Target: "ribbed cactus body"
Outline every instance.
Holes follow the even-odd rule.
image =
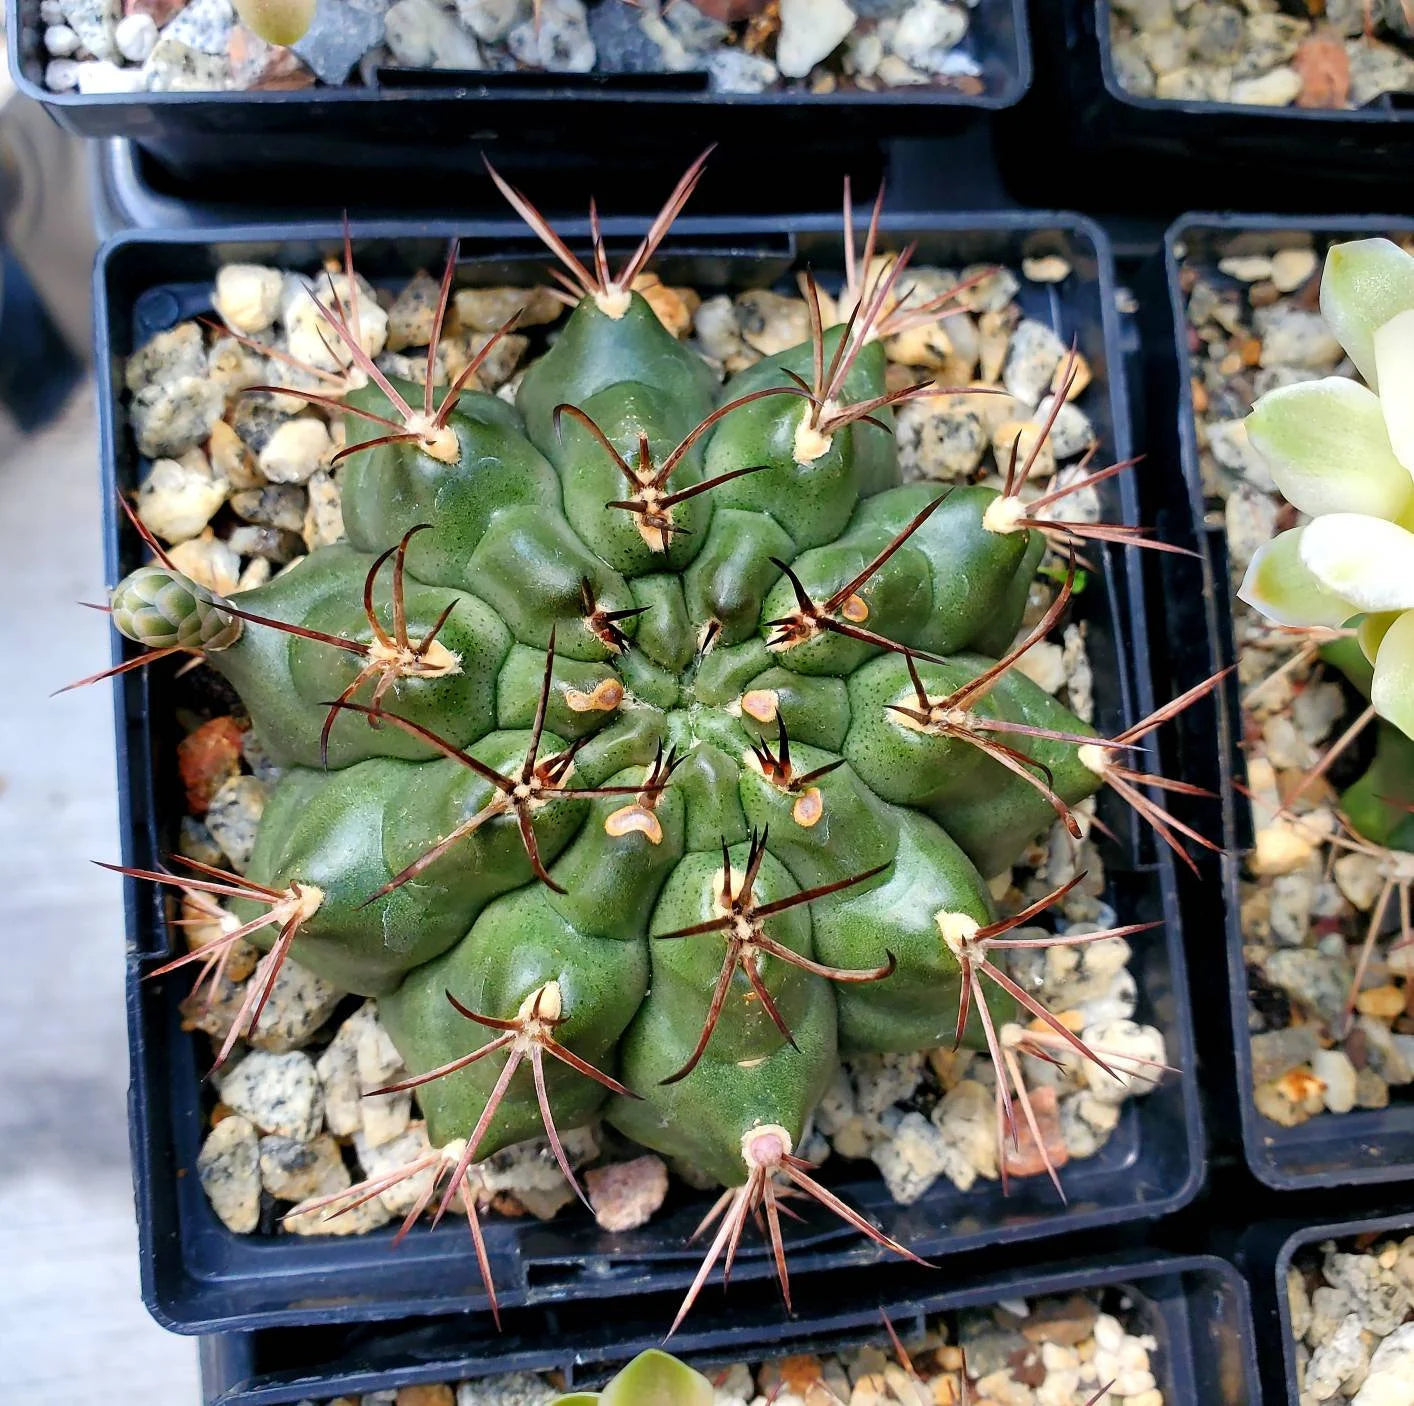
[[[871,635],[909,647],[930,699],[979,677],[1016,636],[1043,544],[1038,534],[985,527],[991,489],[958,487],[834,611],[856,634],[821,628],[787,639],[801,587],[814,603],[834,598],[934,502],[935,485],[901,485],[891,433],[862,421],[819,436],[808,397],[787,391],[732,409],[683,453],[660,493],[750,469],[672,507],[666,533],[631,505],[644,496],[612,454],[659,465],[716,405],[810,372],[809,345],[759,363],[723,388],[635,293],[618,319],[587,297],[520,385],[516,405],[466,392],[447,420],[459,450],[451,463],[404,441],[353,452],[344,471],[343,508],[351,545],[324,548],[232,607],[372,646],[361,591],[374,557],[406,538],[406,637],[415,645],[453,604],[438,641],[455,660],[432,677],[397,677],[380,703],[414,728],[344,710],[327,732],[328,772],[320,769],[321,727],[371,657],[251,622],[214,661],[240,691],[269,753],[289,766],[266,811],[248,878],[275,888],[316,883],[325,897],[296,939],[295,958],[345,989],[378,996],[389,1033],[415,1076],[464,1056],[491,1038],[446,1001],[504,1022],[553,986],[563,1047],[621,1081],[637,1098],[614,1093],[558,1062],[546,1062],[546,1092],[562,1127],[602,1114],[633,1139],[736,1185],[744,1179],[742,1135],[775,1124],[797,1144],[842,1052],[913,1050],[953,1039],[961,978],[942,918],[993,919],[987,883],[1055,818],[1047,798],[988,754],[901,715],[917,697],[906,659]],[[734,928],[663,937],[720,918],[755,856],[756,930],[808,964],[757,951],[758,991],[741,965],[730,974],[716,1025],[690,1074],[671,1080],[694,1055]],[[498,1053],[418,1089],[434,1143],[469,1136],[505,1064]],[[1009,671],[987,684],[974,715],[1086,736],[1090,730],[1024,677]],[[173,637],[214,646],[209,602],[164,614],[180,583],[151,570],[124,584],[121,622],[156,612]],[[540,1131],[535,1080],[525,1064],[513,1076],[476,1156]],[[1056,794],[1074,803],[1100,786],[1070,744],[1014,733],[1003,740],[1049,769]],[[875,342],[854,361],[845,402],[883,394],[884,356]],[[532,762],[552,783],[521,801],[487,772],[519,785]],[[869,982],[827,979],[811,965],[859,973],[893,964],[892,974]],[[391,567],[375,579],[374,614],[390,618]],[[555,650],[539,740],[534,739],[548,647]],[[829,884],[842,889],[793,908],[785,899]],[[388,397],[372,386],[355,395],[380,414]],[[420,860],[460,828],[467,832],[420,869]],[[350,416],[351,446],[375,433]],[[993,1016],[1009,1019],[1009,1000],[991,995]],[[368,704],[371,676],[349,699]],[[536,878],[530,840],[550,882]],[[979,1037],[976,1002],[965,1038]]]

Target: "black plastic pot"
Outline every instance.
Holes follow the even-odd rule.
[[[1061,61],[1041,74],[1049,99],[1068,101],[1072,134],[1082,151],[1107,153],[1121,160],[1142,158],[1150,175],[1137,193],[1132,182],[1115,182],[1116,166],[1107,163],[1094,173],[1111,192],[1097,191],[1101,209],[1112,208],[1111,201],[1151,203],[1171,211],[1195,202],[1230,202],[1238,208],[1283,208],[1295,198],[1307,209],[1349,207],[1351,185],[1384,186],[1368,203],[1383,205],[1414,150],[1414,95],[1388,95],[1357,110],[1273,108],[1245,104],[1138,97],[1122,88],[1116,74],[1110,35],[1110,0],[1064,0],[1037,10],[1037,51],[1057,53]],[[1086,180],[1083,169],[1066,179]]]
[[[1253,1174],[1269,1187],[1285,1191],[1414,1179],[1414,1103],[1398,1102],[1386,1109],[1320,1115],[1294,1128],[1284,1128],[1261,1115],[1254,1104],[1246,972],[1239,912],[1241,854],[1253,843],[1250,807],[1233,783],[1245,780],[1238,688],[1234,674],[1212,704],[1182,721],[1175,745],[1191,761],[1188,775],[1219,794],[1224,853],[1218,862],[1204,862],[1204,882],[1185,891],[1191,963],[1216,966],[1218,933],[1225,943],[1229,1004],[1227,1026],[1201,1045],[1218,1078],[1237,1081],[1221,1092],[1238,1110],[1243,1152]],[[1202,554],[1199,563],[1163,559],[1163,596],[1170,617],[1160,666],[1179,691],[1236,662],[1225,537],[1222,526],[1206,526],[1190,380],[1185,299],[1179,283],[1181,267],[1195,265],[1215,275],[1220,257],[1271,251],[1286,244],[1333,241],[1410,230],[1396,218],[1327,219],[1190,214],[1175,222],[1165,237],[1162,286],[1148,302],[1158,324],[1167,313],[1167,329],[1152,328],[1152,405],[1174,426],[1169,471],[1149,475],[1145,482],[1165,486],[1156,519],[1163,539],[1187,544]],[[1224,1023],[1215,1006],[1207,1008],[1215,1027]]]
[[[1348,1251],[1353,1240],[1414,1233],[1414,1208],[1405,1201],[1399,1209],[1380,1216],[1339,1220],[1283,1219],[1255,1227],[1242,1238],[1236,1257],[1251,1287],[1253,1320],[1257,1331],[1260,1365],[1268,1402],[1298,1406],[1301,1398],[1297,1383],[1295,1346],[1286,1284],[1288,1269],[1304,1256],[1304,1252],[1332,1239]]]
[[[799,1298],[797,1318],[783,1329],[759,1304],[729,1302],[730,1315],[698,1313],[668,1347],[707,1373],[726,1364],[806,1353],[834,1353],[872,1341],[889,1351],[881,1310],[905,1340],[939,1314],[992,1306],[998,1301],[1096,1291],[1112,1304],[1126,1299],[1133,1331],[1151,1334],[1159,1344],[1150,1361],[1167,1406],[1250,1406],[1259,1399],[1247,1287],[1231,1265],[1216,1257],[1135,1256],[969,1279],[942,1292],[915,1273],[860,1285],[847,1311],[817,1294]],[[286,1330],[208,1338],[202,1343],[202,1379],[206,1406],[270,1406],[432,1382],[455,1382],[520,1371],[555,1371],[571,1386],[593,1388],[638,1352],[658,1345],[673,1303],[655,1299],[637,1305],[634,1321],[609,1325],[593,1310],[522,1311],[498,1337],[469,1338],[463,1323],[437,1319],[410,1328],[355,1329],[316,1338]]]
[[[159,896],[130,884],[127,891],[133,1147],[145,1298],[156,1318],[177,1331],[202,1332],[467,1310],[485,1305],[463,1228],[412,1234],[394,1255],[384,1233],[342,1240],[240,1237],[223,1229],[206,1202],[192,1170],[205,1126],[196,1042],[181,1032],[178,1006],[186,981],[143,979],[169,947]],[[1187,1203],[1201,1184],[1205,1156],[1194,1082],[1188,1071],[1128,1108],[1104,1153],[1063,1173],[1070,1204],[1061,1207],[1043,1178],[1018,1185],[1008,1199],[993,1184],[964,1195],[944,1184],[910,1207],[896,1205],[871,1167],[829,1168],[838,1188],[893,1235],[925,1256],[948,1255],[1151,1221]],[[120,397],[122,358],[154,332],[202,308],[218,264],[237,259],[309,267],[340,246],[337,226],[326,225],[123,236],[107,244],[98,262],[98,331],[103,467],[109,502],[140,475]],[[890,240],[918,240],[918,262],[1016,261],[1028,254],[1063,253],[1075,270],[1065,284],[1029,287],[1030,309],[1075,338],[1097,374],[1084,402],[1103,440],[1118,458],[1131,452],[1120,334],[1107,240],[1097,226],[1077,215],[997,214],[912,217],[886,227]],[[681,1194],[647,1228],[609,1237],[577,1215],[552,1223],[494,1221],[486,1231],[501,1301],[508,1306],[655,1292],[687,1284],[697,1257],[684,1243],[706,1200]],[[1119,838],[1105,852],[1111,899],[1123,922],[1162,919],[1165,927],[1136,941],[1134,970],[1143,996],[1139,1017],[1163,1029],[1172,1063],[1191,1072],[1193,1052],[1172,868],[1166,852],[1155,853],[1125,811],[1105,805],[1102,811]],[[725,288],[774,285],[807,260],[819,275],[841,266],[837,216],[818,216],[791,222],[682,220],[655,265],[665,279]],[[161,849],[159,819],[179,815],[167,675],[129,673],[116,692],[127,863],[149,866]],[[1088,624],[1100,728],[1118,729],[1152,706],[1140,583],[1123,556],[1105,549],[1094,554],[1101,569],[1078,599]],[[354,228],[361,269],[377,282],[441,260],[450,227],[388,223]],[[466,282],[534,281],[543,265],[521,231],[485,224],[460,230]],[[876,1263],[882,1254],[855,1234],[812,1219],[787,1231],[795,1273]],[[112,579],[139,559],[136,539],[114,510],[107,524]],[[1111,519],[1135,521],[1132,487],[1122,475],[1106,484]],[[771,1274],[770,1258],[753,1245],[737,1260],[737,1281]],[[605,230],[612,244],[639,232],[620,223]]]
[[[965,125],[973,116],[1016,104],[1032,80],[1025,0],[989,0],[972,14],[969,47],[983,71],[984,92],[976,97],[932,85],[820,95],[794,90],[722,95],[709,91],[704,73],[618,75],[381,70],[379,87],[331,86],[289,91],[223,92],[53,93],[43,85],[46,60],[38,0],[7,0],[7,23],[12,72],[19,89],[44,104],[61,125],[85,137],[130,137],[183,175],[266,183],[282,170],[306,181],[311,166],[344,176],[331,201],[362,203],[350,191],[377,174],[405,188],[409,172],[480,172],[480,145],[514,147],[562,168],[622,163],[629,172],[659,151],[680,168],[708,141],[742,139],[744,155],[756,157],[770,145],[778,176],[789,179],[804,142],[828,150],[866,135],[935,135]]]

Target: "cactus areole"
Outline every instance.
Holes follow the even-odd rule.
[[[227,600],[202,591],[161,562],[141,567],[112,593],[117,628],[157,650],[198,652],[240,692],[263,748],[284,767],[245,875],[181,877],[181,886],[227,897],[245,935],[268,948],[263,991],[286,953],[342,989],[371,996],[409,1070],[445,1178],[441,1210],[453,1203],[471,1162],[544,1131],[574,1184],[555,1130],[601,1116],[632,1139],[722,1183],[714,1242],[697,1287],[759,1209],[780,1255],[778,1194],[803,1190],[882,1242],[879,1232],[814,1179],[796,1150],[842,1055],[985,1043],[999,1062],[999,1114],[1010,1137],[1024,1126],[1002,1067],[1019,1048],[1088,1050],[986,957],[1045,903],[998,922],[987,887],[1041,832],[1107,781],[1132,739],[1104,740],[1010,664],[1045,537],[999,506],[1030,467],[1015,464],[1006,490],[900,483],[890,404],[929,387],[886,393],[882,343],[903,261],[854,260],[853,315],[810,339],[720,387],[708,365],[666,331],[631,283],[695,183],[698,163],[623,272],[579,264],[516,192],[513,200],[566,264],[574,309],[548,352],[525,373],[512,404],[457,384],[437,391],[388,378],[361,353],[354,310],[323,309],[368,382],[346,399],[345,545],[320,548],[267,584]],[[1068,590],[1026,643],[1042,637],[1064,607]]]

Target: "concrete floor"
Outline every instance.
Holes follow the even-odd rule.
[[[178,1406],[198,1400],[195,1340],[167,1334],[149,1318],[139,1298],[137,1247],[127,1153],[120,882],[88,861],[118,856],[109,687],[105,683],[51,699],[52,690],[107,665],[109,646],[106,619],[75,604],[103,599],[94,393],[86,384],[55,423],[34,437],[0,434],[0,786],[0,943],[6,959],[0,1011],[0,1400],[50,1406],[101,1402],[105,1406]]]

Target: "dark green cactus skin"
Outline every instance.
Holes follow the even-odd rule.
[[[728,413],[677,466],[670,491],[733,469],[766,466],[683,503],[666,550],[652,549],[629,511],[604,506],[632,490],[598,441],[554,408],[567,401],[588,413],[631,463],[642,434],[660,459],[718,403],[809,370],[808,345],[756,365],[723,389],[636,295],[617,321],[588,297],[519,387],[516,405],[467,392],[451,417],[461,457],[448,465],[403,442],[352,454],[343,487],[350,546],[326,548],[235,604],[255,613],[367,642],[361,582],[374,557],[422,523],[407,549],[409,635],[416,640],[455,601],[442,641],[461,659],[458,673],[402,680],[382,704],[511,777],[526,758],[548,642],[556,651],[540,760],[578,744],[568,787],[644,787],[656,758],[674,748],[679,764],[649,810],[631,795],[552,798],[532,812],[538,852],[559,891],[536,880],[513,815],[497,814],[400,887],[371,896],[499,794],[489,781],[401,728],[349,713],[333,725],[328,773],[316,769],[325,705],[357,675],[359,656],[252,623],[213,661],[240,690],[266,748],[289,767],[267,807],[247,877],[263,885],[318,884],[325,899],[295,940],[294,958],[347,990],[378,996],[390,1035],[415,1076],[465,1055],[491,1038],[450,1007],[445,991],[479,1014],[509,1021],[536,989],[557,982],[565,1016],[556,1038],[641,1097],[625,1098],[550,1060],[548,1090],[562,1128],[602,1113],[632,1138],[736,1186],[745,1179],[741,1136],[761,1124],[779,1124],[797,1144],[842,1052],[912,1050],[953,1040],[960,973],[936,921],[943,912],[993,919],[987,883],[1055,818],[1037,791],[966,743],[908,726],[887,707],[915,699],[901,655],[830,631],[788,648],[769,648],[770,624],[797,607],[776,560],[791,564],[816,602],[858,574],[936,496],[933,485],[900,485],[892,435],[866,423],[844,428],[811,464],[795,462],[794,434],[809,405],[798,395],[772,396]],[[1028,531],[999,536],[981,525],[992,491],[960,487],[858,591],[870,630],[948,661],[919,665],[931,696],[975,678],[1015,637],[1043,542]],[[873,984],[839,984],[763,953],[759,974],[795,1039],[786,1041],[738,968],[700,1063],[680,1081],[664,1083],[694,1052],[727,946],[722,935],[655,937],[716,916],[724,844],[739,869],[752,833],[769,834],[754,899],[762,903],[882,868],[866,882],[766,919],[768,935],[805,957],[838,968],[898,967]],[[418,1089],[434,1144],[469,1135],[504,1065],[499,1053]],[[976,714],[1087,734],[1083,724],[1021,676],[1006,673]],[[476,1156],[539,1133],[540,1120],[530,1071],[519,1069]],[[1006,740],[1051,767],[1060,796],[1077,802],[1101,784],[1069,745],[1010,734]],[[776,747],[783,719],[796,775],[843,761],[819,779],[809,805],[752,757],[751,742]],[[586,618],[580,582],[588,579],[599,612],[647,608],[619,622],[629,647],[619,654]],[[883,392],[884,353],[870,344],[852,368],[846,401]],[[350,417],[350,445],[377,433]],[[387,400],[370,388],[357,394],[382,414]],[[990,997],[996,1018],[1011,1017],[1006,997]],[[698,654],[709,621],[719,630],[710,650]]]

